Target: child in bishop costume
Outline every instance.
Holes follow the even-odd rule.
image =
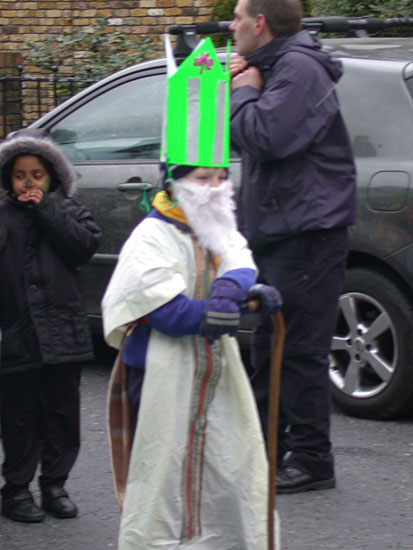
[[[280,298],[275,289],[255,284],[256,268],[245,240],[236,229],[232,184],[228,179],[229,150],[228,97],[229,72],[219,63],[211,41],[207,38],[176,70],[168,47],[169,64],[166,125],[164,135],[164,157],[161,169],[164,190],[155,196],[151,213],[137,226],[121,250],[119,260],[102,302],[105,337],[109,345],[121,350],[112,372],[108,402],[110,438],[115,484],[122,510],[118,550],[267,550],[267,464],[265,447],[254,399],[234,336],[249,299],[259,298],[262,308],[270,312],[280,306]]]

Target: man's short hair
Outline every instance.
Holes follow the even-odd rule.
[[[259,13],[265,16],[269,29],[274,36],[279,36],[293,34],[301,30],[301,21],[303,14],[302,4],[301,0],[247,0],[246,10],[251,17],[256,17]]]

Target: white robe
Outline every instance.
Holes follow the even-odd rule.
[[[145,376],[139,412],[139,419],[133,445],[119,535],[119,550],[267,550],[267,497],[268,469],[265,448],[254,397],[241,360],[236,338],[222,336],[222,370],[208,411],[203,453],[200,504],[200,535],[188,541],[181,541],[183,516],[182,473],[187,444],[193,377],[196,364],[194,336],[171,338],[152,329],[147,352]],[[102,303],[105,335],[108,344],[119,348],[127,324],[147,314],[182,293],[193,299],[196,271],[194,248],[191,236],[178,230],[174,225],[154,218],[146,218],[134,231],[124,246]],[[256,269],[243,237],[234,231],[229,252],[220,262],[217,277],[231,269],[246,267]]]

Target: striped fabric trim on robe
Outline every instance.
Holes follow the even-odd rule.
[[[194,339],[196,355],[196,367],[192,389],[187,445],[184,461],[182,475],[183,518],[181,538],[182,542],[190,541],[201,534],[200,516],[202,493],[202,476],[203,454],[208,407],[214,396],[215,389],[221,373],[221,357],[220,343],[215,341],[213,345],[208,344],[207,339],[195,335]],[[197,278],[195,292],[195,299],[204,299],[209,296],[211,281],[215,278],[216,268],[210,255],[201,250],[194,241],[197,272]]]

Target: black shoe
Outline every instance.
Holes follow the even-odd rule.
[[[42,494],[42,505],[43,509],[49,512],[56,517],[62,519],[75,517],[78,512],[76,505],[72,501],[63,487],[53,486],[48,487],[41,488]]]
[[[26,489],[22,489],[12,496],[5,499],[3,498],[1,511],[3,515],[14,521],[29,523],[38,523],[43,521],[45,516],[44,512],[36,505],[30,492]]]
[[[304,473],[297,469],[290,466],[284,466],[279,471],[276,478],[276,489],[278,494],[287,494],[301,492],[311,490],[320,490],[334,488],[336,484],[335,478],[319,479]]]

